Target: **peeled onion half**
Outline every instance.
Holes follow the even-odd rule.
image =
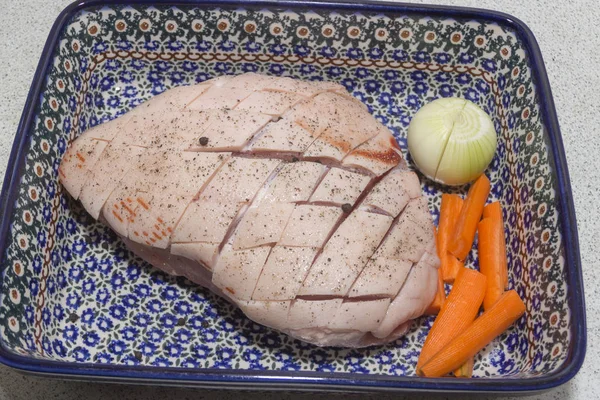
[[[429,178],[441,183],[449,185],[461,185],[472,181],[482,174],[492,160],[496,150],[497,138],[493,123],[489,115],[477,105],[466,99],[452,97],[434,100],[421,108],[415,115],[409,125],[408,132],[408,145],[409,151],[418,169]]]

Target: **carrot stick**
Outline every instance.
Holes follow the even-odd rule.
[[[450,283],[454,282],[459,271],[464,267],[464,263],[456,258],[455,256],[449,253],[446,253],[441,262],[441,265],[445,265],[446,267],[445,271],[442,271],[444,281]]]
[[[432,302],[428,307],[424,314],[429,315],[434,315],[438,314],[446,299],[445,292],[444,283],[442,279],[441,271],[438,268],[438,286],[436,294]]]
[[[474,356],[482,349],[511,325],[525,312],[525,306],[516,291],[511,290],[504,293],[500,299],[490,309],[486,311],[461,333],[426,362],[417,372],[428,377],[440,377],[458,368],[470,358]]]
[[[484,206],[490,190],[490,181],[483,173],[470,188],[466,199],[459,215],[454,231],[453,238],[449,244],[448,251],[458,258],[463,262],[471,249],[475,235],[478,223],[481,218]]]
[[[500,233],[498,238],[501,253],[500,258],[501,263],[500,268],[503,280],[504,288],[506,290],[508,290],[508,270],[506,252],[506,246],[504,234],[504,229],[502,209],[500,203],[496,201],[492,203],[485,206],[483,212],[483,218],[492,218],[498,221],[497,224],[499,225]]]
[[[452,194],[443,194],[441,199],[440,216],[438,225],[437,242],[437,250],[440,261],[440,268],[443,279],[447,282],[453,282],[460,267],[463,266],[454,256],[448,254],[448,245],[454,233],[455,226],[463,204],[463,200],[458,195]]]
[[[489,204],[488,204],[484,207],[482,215],[483,215],[483,218],[496,218],[502,220],[503,218],[502,210],[499,201],[495,201]]]
[[[502,267],[502,254],[499,244],[499,239],[501,228],[497,219],[493,218],[484,218],[478,225],[479,238],[478,242],[479,258],[479,265],[481,273],[486,276],[486,292],[483,303],[485,311],[490,309],[493,305],[501,296],[504,292],[504,283]]]
[[[477,315],[485,294],[486,284],[486,280],[485,276],[478,272],[467,268],[462,268],[459,272],[452,289],[437,317],[434,322],[421,351],[417,364],[417,370],[429,360],[434,355],[471,324]]]
[[[455,377],[464,378],[471,378],[472,376],[474,364],[474,359],[475,358],[471,357],[463,364],[457,369],[453,372]]]

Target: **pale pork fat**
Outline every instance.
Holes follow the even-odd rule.
[[[389,342],[404,334],[413,319],[419,317],[431,302],[436,290],[438,261],[435,250],[434,231],[426,199],[422,196],[418,177],[408,169],[389,130],[372,117],[365,106],[338,84],[270,77],[252,73],[213,79],[197,85],[171,89],[112,121],[87,130],[69,146],[58,170],[63,187],[95,218],[106,222],[137,255],[168,274],[181,275],[238,305],[250,319],[316,345],[359,347]]]

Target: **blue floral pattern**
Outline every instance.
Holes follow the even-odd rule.
[[[535,92],[521,45],[514,35],[497,26],[484,32],[488,23],[464,25],[456,22],[341,14],[332,17],[300,12],[291,19],[279,12],[185,8],[175,14],[171,8],[146,9],[140,6],[135,14],[116,7],[110,12],[90,10],[71,21],[61,40],[44,89],[11,222],[9,245],[3,263],[1,338],[6,345],[19,354],[64,361],[169,367],[338,372],[361,374],[414,375],[414,365],[433,318],[420,317],[405,336],[389,345],[359,350],[319,349],[254,323],[231,305],[184,279],[165,275],[131,255],[110,230],[94,220],[57,184],[58,161],[72,138],[88,127],[110,120],[171,87],[201,82],[216,76],[250,71],[313,80],[333,80],[342,84],[394,133],[406,157],[406,128],[418,107],[438,97],[461,96],[478,103],[492,115],[499,137],[499,149],[490,170],[493,198],[502,200],[507,214],[506,236],[510,251],[510,283],[527,302],[528,315],[476,357],[474,376],[527,375],[558,368],[567,356],[570,340],[567,289],[562,278],[564,262],[552,174]],[[424,192],[428,196],[434,221],[438,214],[441,186],[422,178]],[[477,267],[476,251],[467,263]],[[353,36],[351,26],[356,26],[360,41]],[[248,27],[281,27],[256,31]],[[454,43],[455,32],[460,32],[461,43]],[[43,307],[35,306],[43,293]]]

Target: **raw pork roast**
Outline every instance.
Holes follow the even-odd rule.
[[[87,130],[69,146],[60,166],[60,180],[68,192],[95,218],[103,221],[119,234],[134,253],[168,274],[181,275],[235,303],[250,319],[316,345],[358,347],[389,342],[404,334],[413,319],[421,315],[432,300],[436,290],[438,259],[435,251],[434,232],[426,199],[422,196],[418,177],[407,169],[391,132],[371,116],[366,107],[338,84],[245,74],[233,77],[220,77],[198,85],[171,89],[110,122]]]

